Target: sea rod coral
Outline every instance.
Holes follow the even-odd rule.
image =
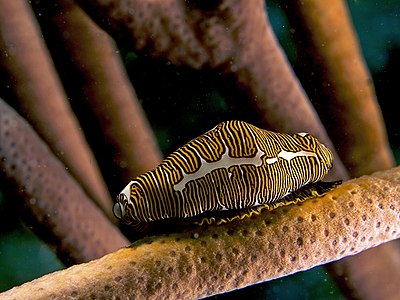
[[[54,247],[57,254],[66,265],[88,261],[102,256],[119,248],[129,242],[122,234],[106,217],[84,192],[82,188],[65,169],[64,165],[55,157],[47,146],[33,130],[31,126],[0,98],[0,176],[3,187],[11,188],[22,197],[25,210],[24,220],[37,225],[33,227],[37,234]],[[17,202],[18,197],[11,197]]]
[[[389,148],[384,123],[375,92],[372,79],[364,60],[350,16],[345,1],[334,1],[327,6],[326,3],[316,0],[298,1],[283,1],[283,5],[293,29],[293,33],[301,59],[298,63],[309,97],[317,104],[316,108],[327,129],[327,130],[351,176],[358,176],[389,168],[395,163]]]
[[[277,278],[351,255],[400,236],[400,167],[392,169],[348,181],[321,198],[263,213],[257,217],[217,227],[189,229],[180,233],[150,237],[96,260],[47,275],[0,294],[0,299],[22,299],[28,295],[32,299],[75,297],[80,298],[108,298],[115,297],[135,299],[177,299],[198,298],[239,288],[258,282]]]
[[[109,212],[112,202],[93,155],[82,133],[79,128],[79,124],[67,101],[67,97],[64,91],[44,42],[37,22],[29,4],[25,1],[0,1],[0,69],[8,74],[4,77],[10,81],[10,85],[16,95],[14,104],[22,115],[29,121],[36,131],[46,142],[59,159],[67,166],[69,171],[77,180],[92,199],[111,217]]]
[[[89,132],[94,131],[88,138],[107,184],[112,194],[118,192],[121,182],[127,182],[133,177],[152,169],[161,162],[162,155],[145,114],[133,87],[126,74],[119,51],[111,37],[97,26],[73,0],[59,0],[55,1],[41,0],[33,4],[36,13],[41,15],[40,22],[44,34],[48,45],[58,69],[62,69],[61,78],[65,84],[73,108],[84,131]],[[93,145],[105,145],[100,152]],[[71,57],[66,61],[65,57]]]

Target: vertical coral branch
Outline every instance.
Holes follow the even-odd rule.
[[[63,54],[71,58],[68,67],[62,65],[66,60],[60,59],[61,68],[67,71],[68,86],[72,91],[68,91],[74,101],[87,108],[80,121],[84,126],[87,119],[91,120],[91,132],[87,132],[91,139],[98,141],[96,144],[106,143],[106,147],[94,152],[102,158],[99,163],[105,170],[113,170],[110,176],[104,175],[112,191],[114,186],[119,189],[132,178],[155,167],[161,160],[162,156],[152,131],[131,84],[128,79],[114,43],[110,37],[103,31],[71,0],[59,0],[56,7],[47,11],[45,26],[52,28],[55,34],[50,36],[50,46],[60,47],[64,50]],[[54,1],[42,1],[40,5],[45,9],[51,6]],[[96,134],[100,130],[102,134]]]
[[[74,176],[82,185],[87,193],[109,214],[112,203],[109,196],[108,191],[99,172],[95,159],[88,146],[80,129],[77,121],[66,101],[65,95],[40,34],[39,29],[30,7],[26,1],[22,0],[0,1],[0,31],[1,65],[5,68],[12,79],[12,83],[21,112],[31,123],[49,145],[55,154],[59,157]]]
[[[371,77],[364,62],[345,2],[340,0],[327,4],[317,0],[307,0],[305,1],[290,1],[284,6],[290,21],[294,29],[294,37],[298,46],[300,71],[310,87],[309,92],[313,99],[317,103],[318,111],[344,162],[351,176],[359,176],[379,170],[387,169],[394,165],[394,160],[388,144],[384,123],[376,97]]]
[[[87,261],[97,258],[124,246],[129,243],[114,225],[110,223],[101,211],[86,195],[81,188],[67,172],[61,162],[52,154],[48,148],[27,123],[0,98],[0,174],[3,179],[0,182],[3,188],[11,183],[17,193],[23,197],[28,219],[32,219],[37,226],[34,226],[39,235],[55,247],[58,255],[66,265]]]

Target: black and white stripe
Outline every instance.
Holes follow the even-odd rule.
[[[332,166],[333,156],[330,150],[309,134],[302,133],[296,134],[277,133],[261,129],[242,121],[227,121],[219,124],[211,130],[186,144],[171,154],[155,169],[137,177],[128,184],[118,197],[114,210],[115,215],[129,224],[134,225],[171,218],[188,218],[207,212],[240,209],[277,202],[285,196],[308,184],[321,180]]]

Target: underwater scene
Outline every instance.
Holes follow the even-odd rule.
[[[396,1],[349,1],[207,0],[118,0],[30,0],[0,2],[0,299],[86,298],[132,299],[389,299],[400,293],[400,255],[398,239],[400,235],[400,151],[399,93],[395,88],[400,82],[400,3]]]

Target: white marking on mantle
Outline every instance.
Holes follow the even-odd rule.
[[[247,165],[262,166],[262,161],[261,157],[265,153],[259,149],[254,157],[237,158],[233,158],[228,155],[228,151],[225,151],[220,160],[210,163],[201,158],[201,165],[199,169],[195,172],[190,174],[185,173],[182,180],[178,183],[173,186],[174,190],[177,191],[182,192],[188,182],[201,178],[215,170],[223,168],[227,169],[232,166],[239,165]]]
[[[182,192],[188,182],[201,178],[213,171],[219,169],[223,168],[227,169],[232,166],[241,165],[247,165],[262,166],[262,161],[261,157],[265,153],[259,149],[254,157],[237,158],[233,158],[228,155],[228,151],[225,151],[220,160],[210,163],[206,161],[200,157],[201,162],[201,166],[196,172],[189,174],[185,173],[182,180],[178,183],[173,186],[174,190],[178,192]],[[291,152],[283,150],[281,150],[276,157],[266,159],[266,164],[272,164],[277,162],[279,157],[289,162],[294,158],[306,156],[307,157],[313,157],[318,158],[317,154],[312,152],[306,151]]]

